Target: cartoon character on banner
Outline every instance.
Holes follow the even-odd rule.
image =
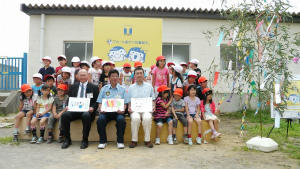
[[[127,53],[123,47],[119,46],[116,46],[114,47],[110,50],[108,54],[109,58],[109,60],[117,62],[122,61],[124,61],[126,59],[126,55]]]
[[[133,62],[140,61],[143,63],[145,62],[146,55],[146,51],[145,50],[141,50],[143,49],[138,47],[134,47],[130,49],[127,56],[128,60]]]

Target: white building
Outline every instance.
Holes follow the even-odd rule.
[[[217,36],[213,37],[208,41],[202,31],[213,30],[223,25],[228,25],[228,21],[221,18],[219,10],[197,9],[172,8],[140,7],[113,6],[67,5],[30,5],[21,4],[21,11],[30,16],[29,52],[28,53],[28,83],[33,84],[30,76],[37,72],[43,65],[40,59],[44,56],[51,56],[53,60],[51,66],[55,67],[59,65],[55,58],[61,54],[65,54],[68,58],[68,62],[75,55],[83,59],[88,60],[92,57],[93,39],[93,29],[94,17],[100,16],[106,17],[160,18],[163,20],[162,37],[163,49],[162,54],[167,57],[167,63],[171,60],[176,63],[183,61],[187,62],[194,58],[198,59],[200,62],[198,66],[203,72],[203,76],[208,77],[210,73],[206,71],[209,67],[214,58],[216,63],[220,64],[221,69],[225,70],[228,65],[220,53],[220,47],[216,47],[219,37]],[[300,29],[300,14],[293,13],[293,22],[290,26],[290,32],[298,32]],[[225,111],[233,111],[241,109],[241,105],[237,106],[235,103],[240,102],[236,96],[231,103],[223,104],[222,107]],[[223,94],[233,84],[219,84],[213,89]],[[291,69],[295,74],[300,72],[300,66],[293,64]],[[220,97],[216,97],[216,102],[220,101]],[[229,42],[222,42],[225,46]],[[209,79],[211,83],[214,79]]]

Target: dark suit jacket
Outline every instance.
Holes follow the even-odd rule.
[[[88,82],[86,90],[86,95],[87,97],[87,93],[93,93],[93,98],[90,99],[90,107],[93,107],[94,109],[93,115],[95,113],[98,107],[98,103],[96,102],[99,94],[99,90],[98,86],[97,86],[93,84]],[[76,83],[70,86],[69,95],[69,97],[77,97],[78,92],[80,85],[79,87],[80,83],[81,82],[76,82]]]

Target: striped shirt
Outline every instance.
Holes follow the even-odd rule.
[[[164,103],[165,105],[168,104],[169,100],[168,98],[165,100],[164,100],[160,97],[159,96],[156,100],[156,110],[154,114],[154,118],[156,119],[161,118],[166,118],[165,113],[167,112],[168,108],[163,108],[161,104],[159,103]]]

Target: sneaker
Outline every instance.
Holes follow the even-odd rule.
[[[52,136],[48,136],[47,143],[48,144],[52,143],[53,138],[53,134]]]
[[[182,138],[184,143],[187,144],[188,144],[188,138],[184,135]]]
[[[37,137],[35,136],[33,136],[31,142],[32,143],[36,143],[37,141]]]
[[[39,144],[44,142],[44,138],[43,137],[39,137],[39,138],[36,143]]]
[[[174,139],[173,137],[173,142],[174,144],[178,144],[178,141],[176,137]]]
[[[56,141],[59,143],[63,143],[64,141],[63,136],[59,136],[58,140]]]
[[[215,138],[216,138],[222,135],[221,134],[221,133],[216,132],[213,134]]]
[[[30,135],[31,133],[31,131],[29,130],[25,130],[23,134],[26,135]]]
[[[188,143],[189,145],[193,145],[192,138],[188,138]]]
[[[124,143],[117,143],[118,150],[119,149],[124,149]]]
[[[201,142],[202,138],[198,137],[196,139],[197,144],[201,144]]]
[[[160,145],[160,138],[156,138],[155,140],[155,144],[158,145]]]
[[[101,143],[98,145],[98,149],[104,149],[107,145],[107,143],[103,143],[105,144]]]
[[[169,145],[173,145],[173,139],[171,135],[171,137],[169,136],[167,140],[167,141]]]
[[[215,139],[215,135],[213,134],[212,133],[211,139]]]
[[[14,133],[12,142],[18,142],[18,134],[15,134]]]

